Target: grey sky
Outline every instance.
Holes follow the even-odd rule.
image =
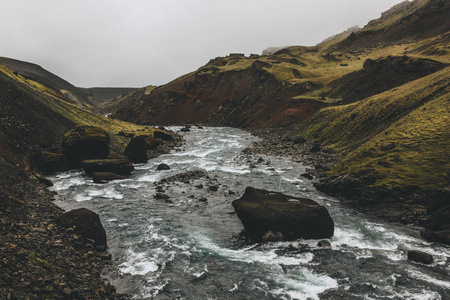
[[[225,1],[207,0],[35,0],[0,0],[0,55],[36,63],[76,85],[84,87],[101,86],[143,86],[151,84],[164,84],[207,63],[209,59],[231,53],[260,54],[268,46],[305,45],[314,45],[329,36],[340,32],[354,25],[363,25],[402,0],[258,0],[229,0]]]

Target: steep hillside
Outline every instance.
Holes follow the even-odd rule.
[[[337,44],[334,48],[335,50],[346,51],[377,47],[381,45],[404,44],[437,36],[446,33],[450,30],[450,22],[448,22],[450,14],[450,4],[448,0],[415,0],[413,1],[405,1],[384,12],[380,18],[370,22],[360,31],[352,34],[345,40]]]
[[[424,234],[430,239],[450,243],[450,225],[447,218],[441,216],[435,217],[436,212],[450,210],[449,167],[449,116],[450,12],[447,0],[415,0],[397,5],[357,32],[337,35],[314,47],[291,47],[282,49],[270,55],[244,57],[238,54],[213,59],[206,65],[150,92],[129,94],[108,107],[116,118],[135,121],[142,124],[179,124],[194,123],[260,129],[277,127],[287,141],[307,139],[308,145],[318,144],[325,152],[334,152],[343,159],[328,170],[317,185],[322,191],[342,197],[349,203],[365,211],[390,220],[424,225],[435,233]]]
[[[381,18],[370,22],[364,29],[351,33],[338,34],[315,47],[291,47],[282,49],[270,55],[252,55],[248,57],[238,54],[215,58],[204,66],[165,85],[156,88],[148,94],[138,93],[127,95],[113,105],[106,104],[108,111],[113,113],[113,117],[125,120],[132,120],[141,124],[178,124],[195,123],[244,127],[249,128],[265,128],[278,125],[287,125],[302,122],[319,109],[331,105],[349,103],[390,89],[442,69],[449,62],[449,26],[450,12],[447,1],[416,0],[412,2],[407,1],[382,14]]]
[[[3,57],[0,57],[0,72],[1,72],[27,85],[35,90],[60,99],[65,101],[90,110],[97,110],[97,103],[88,97],[88,93],[74,86],[68,82],[52,73],[35,64]]]
[[[88,250],[75,247],[74,237],[55,220],[64,212],[52,203],[53,194],[45,188],[50,184],[32,168],[32,156],[46,149],[52,152],[60,151],[61,140],[64,134],[78,124],[94,125],[104,128],[110,133],[114,153],[122,152],[129,139],[117,134],[121,131],[145,133],[151,129],[107,118],[83,107],[93,108],[89,104],[81,101],[81,95],[76,96],[78,101],[73,101],[58,90],[64,88],[71,95],[75,95],[76,89],[69,92],[70,86],[58,77],[34,65],[21,62],[13,66],[21,73],[11,70],[6,64],[11,67],[10,60],[1,59],[9,63],[0,64],[0,294],[2,299],[120,299],[114,289],[100,277],[105,254],[98,252],[87,254]]]

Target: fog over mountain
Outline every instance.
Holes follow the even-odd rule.
[[[381,13],[401,1],[397,0],[324,0],[236,1],[164,0],[94,1],[84,0],[56,1],[44,0],[40,1],[24,0],[20,1],[2,1],[0,8],[3,13],[0,22],[0,56],[35,62],[78,86],[88,87],[97,86],[141,86],[166,83],[185,73],[195,70],[213,58],[231,53],[260,54],[265,48],[292,45],[313,45],[354,25],[363,26],[370,20],[379,17]]]

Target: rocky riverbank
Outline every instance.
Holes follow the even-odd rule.
[[[96,246],[95,242],[81,236],[72,228],[66,228],[60,224],[59,218],[64,212],[53,203],[54,194],[46,188],[53,184],[35,170],[30,169],[24,170],[6,161],[0,161],[0,294],[0,299],[126,299],[126,295],[118,294],[113,286],[109,284],[107,280],[101,277],[102,269],[111,263],[111,255],[102,247]],[[181,141],[177,136],[170,142],[162,140],[158,147],[149,152],[151,156],[156,156],[167,152]]]
[[[7,179],[2,171],[1,189],[0,232],[0,299],[124,299],[122,295],[117,294],[114,287],[108,284],[100,275],[104,266],[111,260],[111,256],[103,251],[98,251],[90,244],[83,245],[79,243],[80,237],[71,230],[63,228],[56,220],[64,212],[52,203],[53,194],[46,189],[49,183],[33,172],[27,172],[11,167],[6,170],[9,178],[16,178],[14,183]]]
[[[371,186],[376,179],[373,174],[362,172],[329,176],[327,173],[333,165],[341,160],[343,156],[326,148],[326,146],[309,141],[300,136],[294,136],[282,129],[270,129],[254,133],[261,138],[251,148],[245,149],[245,153],[255,154],[260,153],[278,156],[286,156],[297,162],[301,162],[310,166],[305,174],[299,175],[313,181],[316,188],[329,195],[339,198],[342,202],[364,213],[392,222],[418,226],[423,229],[421,233],[424,238],[430,241],[450,244],[450,233],[447,215],[449,208],[447,203],[450,196],[450,188],[443,188],[423,189],[416,186],[400,187]]]

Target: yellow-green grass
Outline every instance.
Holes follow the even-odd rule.
[[[153,133],[154,129],[151,127],[138,125],[114,119],[108,118],[99,114],[92,112],[78,106],[65,101],[58,97],[56,92],[49,88],[32,80],[28,80],[19,75],[14,74],[11,70],[0,64],[0,71],[23,84],[36,94],[35,100],[41,102],[52,110],[64,116],[76,124],[81,125],[87,125],[100,127],[104,129],[110,134],[111,138],[112,148],[120,152],[123,151],[129,139],[122,136],[116,135],[120,132],[133,133],[136,135],[149,135]]]
[[[296,131],[308,138],[318,140],[326,146],[346,155],[344,159],[330,171],[330,175],[371,169],[380,175],[375,185],[393,185],[440,186],[448,184],[450,164],[450,106],[450,66],[436,73],[406,84],[397,88],[352,104],[325,108],[319,111],[305,122],[297,125]]]

